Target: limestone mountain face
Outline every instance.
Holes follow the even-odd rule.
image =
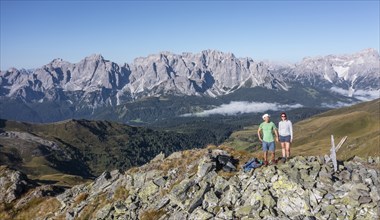
[[[232,93],[240,88],[262,87],[285,92],[291,84],[295,82],[326,89],[333,87],[344,89],[376,90],[380,89],[379,80],[379,53],[371,48],[355,54],[340,56],[331,55],[326,57],[306,58],[300,63],[293,65],[273,65],[269,62],[257,62],[249,58],[237,58],[231,53],[225,53],[213,50],[208,50],[194,54],[190,53],[176,54],[165,52],[135,59],[132,63],[120,65],[104,59],[101,55],[93,55],[85,58],[78,63],[70,63],[58,58],[48,64],[34,70],[12,69],[0,72],[0,98],[20,100],[27,103],[66,102],[74,105],[77,109],[86,108],[96,108],[104,106],[115,106],[129,101],[152,96],[159,96],[165,94],[192,96],[191,95],[215,97]]]
[[[238,59],[232,54],[225,54],[221,52],[208,50],[198,54],[187,53],[180,55],[168,53],[162,53],[144,58],[138,58],[131,64],[118,65],[105,59],[100,55],[94,55],[87,57],[78,63],[72,64],[61,59],[56,59],[44,66],[35,70],[11,69],[0,73],[1,96],[11,98],[19,98],[27,102],[62,101],[74,102],[79,105],[81,103],[91,107],[112,106],[128,101],[149,96],[155,96],[161,94],[188,95],[204,95],[213,97],[231,92],[245,85],[249,87],[262,86],[272,89],[277,88],[285,89],[286,85],[280,80],[274,78],[264,63],[257,63],[250,59]]]
[[[56,196],[45,196],[45,201],[40,202],[34,209],[46,206],[47,201],[52,204],[48,213],[36,212],[32,218],[100,219],[246,219],[250,218],[259,219],[371,219],[378,219],[380,211],[380,190],[379,173],[380,158],[370,158],[366,160],[356,157],[352,160],[339,163],[339,171],[334,173],[331,162],[326,162],[328,158],[311,156],[307,157],[296,156],[286,163],[257,168],[247,173],[240,171],[229,173],[222,171],[215,159],[220,155],[231,155],[240,162],[238,169],[245,162],[247,155],[239,154],[231,150],[211,149],[204,149],[179,152],[174,153],[167,157],[161,154],[146,165],[123,172],[117,171],[105,172],[91,183],[75,186]],[[23,212],[13,212],[15,218]]]
[[[335,87],[350,90],[350,95],[352,95],[355,90],[378,90],[380,86],[380,57],[378,52],[373,49],[367,49],[354,54],[337,56],[338,55],[332,55],[321,57],[312,57],[304,58],[301,62],[294,65],[291,70],[285,73],[289,81],[298,81],[306,85],[310,85],[318,87],[327,88]]]
[[[167,52],[149,56],[145,58],[137,58],[131,66],[130,84],[128,86],[128,90],[134,96],[147,95],[152,96],[160,94],[191,95],[204,95],[214,97],[221,95],[227,94],[243,86],[253,87],[257,86],[261,86],[273,89],[279,87],[285,90],[286,86],[280,81],[275,79],[273,75],[268,71],[268,67],[263,63],[258,63],[249,58],[243,59],[236,58],[233,54],[210,50],[208,50],[197,54],[185,53],[178,55]]]

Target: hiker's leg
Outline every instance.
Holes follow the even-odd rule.
[[[264,151],[264,161],[267,161],[267,155],[268,151]]]
[[[286,144],[285,146],[286,143],[285,142],[281,142],[282,152],[282,157],[285,158],[286,156]]]
[[[271,153],[271,161],[274,161],[275,157],[275,142],[274,141],[270,143],[269,146],[269,150]]]
[[[290,143],[288,142],[286,142],[286,157],[289,158],[290,156]]]
[[[267,142],[263,141],[262,144],[262,148],[264,157],[264,161],[267,161],[267,155],[269,148],[268,150],[269,147]]]

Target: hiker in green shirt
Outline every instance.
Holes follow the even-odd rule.
[[[274,133],[276,137],[276,141],[278,141],[278,133],[277,128],[274,123],[270,121],[270,115],[265,113],[262,117],[264,121],[260,125],[257,133],[260,141],[262,142],[262,147],[264,154],[264,165],[268,165],[267,157],[268,151],[268,150],[271,151],[271,163],[276,163],[275,158],[275,142],[273,134]],[[263,134],[263,138],[261,134],[261,132]]]

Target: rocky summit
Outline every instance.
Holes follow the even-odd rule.
[[[207,148],[209,149],[181,151],[166,157],[162,153],[144,166],[133,168],[125,172],[117,170],[105,172],[92,182],[75,186],[61,193],[56,189],[46,193],[40,193],[38,198],[24,199],[36,194],[35,191],[46,192],[39,186],[27,191],[14,190],[14,175],[5,175],[9,170],[3,168],[0,178],[2,207],[0,219],[378,219],[380,211],[380,158],[363,158],[355,157],[347,161],[338,161],[338,171],[334,172],[333,165],[327,156],[296,156],[284,163],[262,167],[246,172],[240,168],[249,159],[250,155],[224,148]],[[234,172],[225,172],[216,159],[220,154],[232,157],[238,169]],[[23,176],[19,181],[29,182]]]

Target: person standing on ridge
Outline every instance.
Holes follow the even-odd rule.
[[[264,155],[264,165],[268,165],[268,151],[272,152],[271,153],[271,163],[276,163],[275,158],[275,142],[273,134],[274,133],[276,137],[276,141],[278,141],[278,134],[276,125],[272,122],[270,120],[270,115],[265,113],[262,117],[264,121],[260,125],[257,133],[259,139],[262,143],[262,147]],[[261,132],[262,134],[263,137],[261,137]]]
[[[281,114],[281,120],[279,123],[278,129],[280,144],[281,142],[282,152],[282,161],[285,162],[290,156],[290,146],[293,140],[293,132],[292,123],[290,120],[289,121],[285,112],[284,112],[282,113]]]

